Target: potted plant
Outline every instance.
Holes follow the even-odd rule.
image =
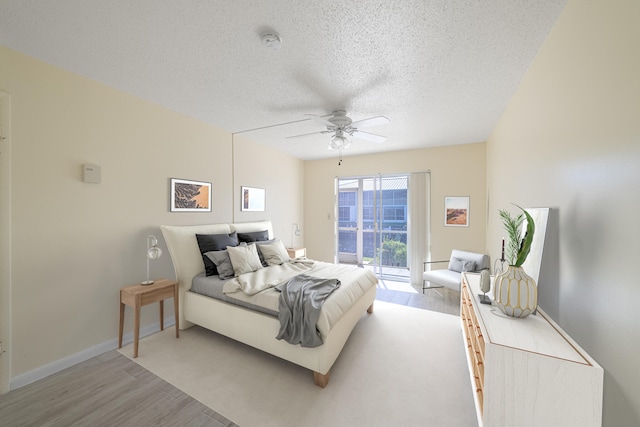
[[[526,210],[517,205],[513,205],[524,212],[515,217],[508,212],[500,209],[499,214],[507,235],[507,244],[505,252],[505,257],[509,264],[508,268],[496,276],[494,287],[494,300],[499,309],[508,316],[517,317],[526,317],[537,309],[537,286],[533,278],[527,275],[522,266],[530,251],[535,231],[535,224],[532,218]],[[526,218],[526,232],[522,237],[522,227]]]

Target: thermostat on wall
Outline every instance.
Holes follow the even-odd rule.
[[[88,183],[95,183],[97,184],[101,182],[101,167],[97,165],[89,164],[83,164],[83,182]]]

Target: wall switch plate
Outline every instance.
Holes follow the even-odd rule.
[[[83,164],[83,182],[88,183],[92,183],[99,184],[101,181],[101,167],[97,165],[89,164]]]

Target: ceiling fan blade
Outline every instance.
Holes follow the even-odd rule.
[[[389,123],[390,121],[389,119],[383,116],[374,117],[357,121],[351,123],[351,127],[356,128],[361,128],[380,125]]]
[[[372,142],[378,143],[382,143],[386,141],[387,137],[362,131],[356,130],[355,130],[352,135],[353,137]]]
[[[312,120],[324,126],[335,127],[335,125],[322,117],[316,115],[310,114],[304,114],[307,116]]]
[[[320,131],[303,134],[291,136],[286,137],[286,139],[292,139],[304,137],[312,135],[319,134],[329,133],[329,131],[325,130],[324,131]]]

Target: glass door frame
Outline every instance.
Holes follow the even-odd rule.
[[[335,205],[335,224],[336,238],[335,259],[337,263],[349,263],[364,266],[364,255],[366,233],[372,233],[373,253],[371,257],[372,263],[367,265],[380,277],[392,277],[399,281],[408,280],[409,270],[408,242],[409,236],[408,206],[409,202],[408,198],[409,174],[380,174],[351,177],[337,177],[335,183],[336,200]],[[384,183],[385,179],[405,179],[407,196],[404,205],[404,221],[406,225],[404,230],[388,230],[398,234],[404,234],[405,253],[404,264],[396,267],[401,270],[406,269],[406,274],[394,274],[388,270],[394,266],[383,264],[384,246],[385,242],[383,224],[384,218]],[[339,251],[345,247],[341,243],[340,232],[355,233],[355,245],[350,245],[356,252]],[[365,228],[365,219],[364,211],[369,205],[365,206],[364,194],[366,190],[371,192],[371,228]],[[341,193],[353,193],[357,195],[352,198],[355,204],[351,204],[352,209],[344,209],[350,207],[342,205]],[[350,181],[356,183],[350,188],[341,189],[341,181],[346,183]],[[341,222],[355,222],[355,226],[340,227]],[[367,180],[372,183],[367,185]],[[370,185],[371,191],[367,189]]]

